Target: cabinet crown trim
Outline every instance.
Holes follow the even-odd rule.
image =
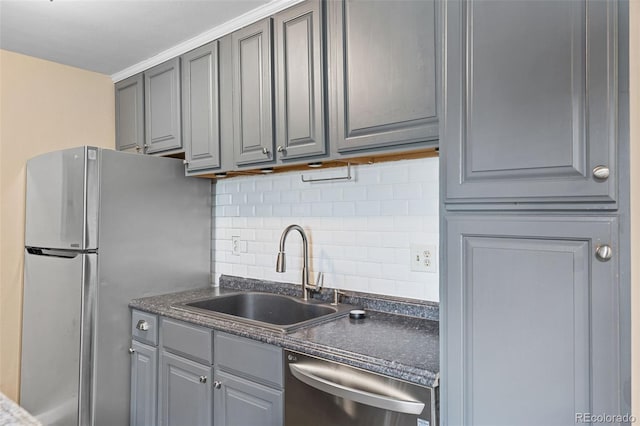
[[[181,55],[212,41],[222,37],[255,22],[272,15],[304,0],[273,0],[268,3],[206,31],[190,39],[176,45],[154,56],[111,75],[111,79],[115,83],[160,64],[168,60]]]

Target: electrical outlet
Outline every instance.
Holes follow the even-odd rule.
[[[437,272],[437,250],[435,245],[417,245],[412,244],[410,248],[410,259],[411,271],[424,272],[429,272],[433,273]]]
[[[241,241],[239,236],[233,236],[231,237],[232,245],[232,255],[234,255],[239,256],[241,252]]]
[[[239,236],[233,236],[231,237],[232,243],[232,255],[234,255],[238,256],[242,253],[247,253],[248,251],[248,241],[246,240],[241,240]]]

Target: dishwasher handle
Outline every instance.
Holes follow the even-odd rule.
[[[312,373],[311,369],[307,368],[303,365],[293,364],[288,364],[292,375],[302,382],[314,388],[329,394],[374,407],[407,414],[420,415],[424,409],[425,404],[419,401],[407,400],[403,400],[362,390],[352,388],[344,385],[338,384]]]

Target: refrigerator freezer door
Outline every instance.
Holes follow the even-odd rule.
[[[80,147],[40,155],[27,162],[26,222],[25,245],[29,247],[55,248],[77,250],[89,250],[97,248],[97,229],[99,192],[98,187],[98,159],[100,152],[97,148],[87,147]]]
[[[91,412],[91,330],[93,317],[97,263],[97,254],[87,254],[49,250],[39,250],[34,254],[35,250],[26,250],[25,263],[20,404],[44,424],[65,426],[90,424]]]

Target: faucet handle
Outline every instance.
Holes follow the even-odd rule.
[[[315,283],[314,290],[314,291],[319,292],[323,288],[324,280],[324,276],[322,272],[318,272]]]
[[[335,290],[334,288],[334,301],[330,304],[336,306],[339,304],[340,295],[346,296],[346,293],[345,293],[341,291],[336,288]]]

